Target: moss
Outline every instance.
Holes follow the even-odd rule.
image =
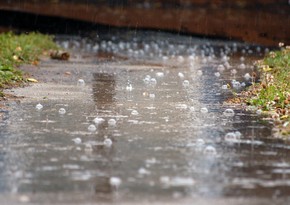
[[[57,46],[54,42],[52,36],[45,35],[38,33],[32,33],[17,35],[10,32],[1,34],[0,35],[0,95],[3,95],[2,89],[11,86],[16,85],[25,81],[21,71],[17,69],[20,65],[25,64],[37,64],[39,56],[43,54],[43,52],[52,49],[57,49]]]

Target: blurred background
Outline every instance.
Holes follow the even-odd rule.
[[[276,46],[279,42],[290,43],[290,1],[286,0],[20,0],[0,0],[0,31],[15,30],[13,31],[35,30],[52,33],[81,33],[101,29],[106,29],[116,27],[128,29],[139,29],[162,30],[178,33],[200,36],[244,41],[251,43],[255,43],[270,46]]]

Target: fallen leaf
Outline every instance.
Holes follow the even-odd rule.
[[[30,82],[37,83],[38,81],[36,79],[32,78],[27,78],[27,81]]]

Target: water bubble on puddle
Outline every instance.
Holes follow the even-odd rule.
[[[245,61],[245,57],[241,56],[240,59],[241,62],[244,62]]]
[[[232,69],[231,72],[232,75],[236,75],[237,74],[237,70],[236,69]]]
[[[184,74],[181,72],[179,72],[178,75],[179,78],[184,78]]]
[[[127,92],[128,91],[132,91],[133,89],[133,88],[132,84],[128,83],[126,87]]]
[[[150,82],[151,76],[150,75],[146,75],[144,79],[143,78],[143,82],[146,84],[149,84]]]
[[[250,74],[248,73],[247,72],[244,76],[244,79],[248,81],[252,78]]]
[[[208,109],[205,107],[204,107],[200,109],[200,112],[206,114],[204,113],[208,113]]]
[[[238,81],[234,80],[233,79],[231,83],[233,88],[237,89],[241,88],[241,83]]]
[[[262,110],[260,109],[259,108],[256,112],[257,115],[261,115],[262,114]]]
[[[240,135],[238,133],[234,132],[230,132],[226,134],[224,138],[225,141],[231,143],[236,143],[240,142]]]
[[[215,72],[214,74],[216,77],[220,77],[220,73],[219,72]]]
[[[230,69],[231,67],[232,66],[228,63],[230,62],[225,62],[224,64],[225,68]]]
[[[226,90],[228,89],[228,85],[222,85],[221,89]]]
[[[150,81],[150,85],[155,86],[157,84],[157,80],[155,78],[151,78]]]
[[[219,72],[223,72],[225,70],[225,66],[221,64],[219,65],[218,65],[217,69]]]
[[[110,138],[106,138],[103,142],[104,146],[109,147],[111,147],[113,143],[111,139]]]
[[[188,87],[190,84],[188,80],[184,80],[182,84],[184,87]]]
[[[157,72],[156,75],[156,77],[160,77],[158,78],[164,77],[164,73],[162,72]]]
[[[188,108],[189,107],[185,104],[178,104],[174,107],[177,109],[179,109],[184,110]]]
[[[92,124],[88,126],[88,131],[93,132],[95,132],[97,129],[95,125]]]
[[[58,112],[59,114],[64,115],[66,112],[67,111],[63,108],[60,108]]]
[[[149,94],[149,98],[154,99],[155,98],[155,94],[151,93]]]
[[[197,73],[198,76],[202,76],[203,74],[202,70],[198,70]]]
[[[43,107],[43,105],[39,103],[34,107],[38,110],[41,110]]]
[[[208,145],[208,147],[207,145],[203,151],[204,154],[208,156],[213,156],[217,155],[217,151],[216,151],[215,147],[214,147],[210,145]]]
[[[86,143],[85,146],[84,150],[86,151],[84,152],[92,152],[93,151],[93,147],[92,144],[88,143]]]
[[[105,120],[102,118],[97,117],[95,118],[94,118],[93,122],[96,124],[100,124],[104,122]]]
[[[203,146],[205,143],[206,142],[202,139],[197,139],[196,141],[196,145],[199,146]]]
[[[139,112],[136,110],[132,110],[131,113],[131,115],[139,115]]]
[[[108,123],[110,126],[115,126],[116,124],[116,120],[114,119],[110,119],[109,118]]]
[[[84,86],[85,85],[85,81],[82,79],[78,79],[77,85],[80,86]]]
[[[110,177],[110,178],[109,182],[112,187],[116,187],[116,188],[120,186],[122,182],[122,180],[118,177]]]
[[[235,114],[234,110],[229,108],[230,109],[226,109],[223,113],[224,116],[229,117],[233,117]]]
[[[166,187],[190,187],[194,185],[195,185],[195,180],[191,179],[193,178],[185,177],[175,177],[171,178],[167,176],[161,176],[160,179],[159,178],[161,184]]]
[[[192,106],[190,106],[189,109],[192,113],[193,112],[195,111],[195,108]]]
[[[76,144],[81,144],[82,142],[81,138],[75,138],[71,140]]]
[[[142,167],[138,170],[138,174],[143,175],[149,175],[152,173],[150,171]]]
[[[245,67],[247,66],[243,63],[241,63],[238,67],[238,68],[243,69],[247,68]]]

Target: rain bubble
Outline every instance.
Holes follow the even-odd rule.
[[[215,72],[214,74],[216,77],[220,77],[220,73],[219,72]]]
[[[257,115],[261,115],[262,114],[262,110],[260,109],[259,108],[256,112]]]
[[[91,132],[93,132],[97,130],[96,126],[92,124],[88,126],[88,130]]]
[[[214,149],[216,148],[210,145],[209,145],[207,146],[206,146],[203,152],[205,154],[209,156],[215,156],[217,153],[216,149]]]
[[[136,110],[132,110],[131,113],[131,115],[139,115],[138,111]]]
[[[138,173],[141,175],[149,175],[152,173],[150,171],[142,167],[138,170]]]
[[[244,63],[241,63],[239,66],[240,69],[245,69],[246,67]]]
[[[195,111],[195,108],[192,106],[190,106],[189,109],[192,113],[193,112]]]
[[[205,107],[204,107],[200,109],[200,112],[203,113],[208,113],[208,109]]]
[[[203,74],[204,73],[200,70],[198,70],[197,73],[198,76],[202,76]]]
[[[244,79],[247,80],[247,81],[251,79],[251,75],[248,73],[247,72],[244,76]]]
[[[156,77],[164,77],[164,73],[162,72],[157,72],[156,75]]]
[[[110,177],[110,181],[109,182],[112,187],[119,187],[121,185],[122,181],[120,178],[116,177]]]
[[[151,78],[150,80],[150,84],[154,86],[155,85],[157,84],[157,80],[155,78]]]
[[[97,117],[92,121],[96,124],[100,124],[104,122],[105,120],[102,118]]]
[[[188,87],[190,83],[189,82],[188,80],[184,80],[182,84],[184,87]]]
[[[62,115],[66,113],[66,110],[64,108],[60,108],[58,112],[60,112],[58,113]]]
[[[155,99],[153,98],[155,98],[155,94],[151,93],[149,94],[149,98]]]
[[[199,146],[201,146],[205,144],[205,141],[202,139],[197,139],[196,141],[196,145]]]
[[[38,110],[41,110],[43,107],[43,105],[39,103],[34,107]]]
[[[226,85],[222,85],[222,87],[220,87],[224,90],[227,90],[228,88],[228,86]]]
[[[110,126],[115,126],[116,124],[116,120],[114,119],[110,119],[109,118],[108,123]]]
[[[128,91],[132,91],[133,89],[133,88],[132,84],[128,83],[130,84],[127,84],[126,89]]]
[[[236,114],[235,113],[233,109],[226,109],[223,113],[224,116],[228,117],[232,117]]]
[[[81,138],[75,138],[71,140],[76,144],[81,144],[82,142]]]
[[[84,86],[85,85],[85,81],[83,79],[79,79],[77,83],[78,86]]]
[[[179,78],[184,78],[184,74],[181,72],[179,72],[178,75]]]
[[[241,62],[244,62],[245,61],[245,57],[241,56],[240,59]]]
[[[219,72],[223,72],[225,69],[224,65],[218,65],[217,69]]]
[[[111,139],[108,138],[103,141],[104,146],[109,147],[111,147],[113,143]]]
[[[235,133],[236,132],[230,132],[226,134],[224,138],[225,141],[231,143],[236,143],[240,141],[240,135]]]

